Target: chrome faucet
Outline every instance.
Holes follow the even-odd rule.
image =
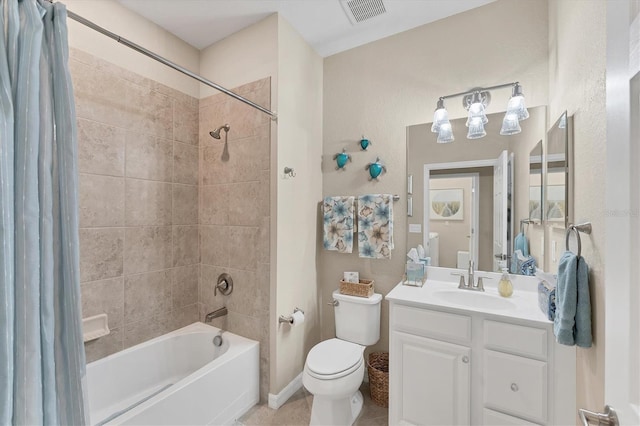
[[[213,319],[224,316],[228,314],[228,311],[226,307],[221,308],[207,314],[205,317],[205,323],[210,323]]]
[[[469,281],[465,282],[465,274],[458,272],[453,272],[452,275],[460,276],[460,279],[458,287],[460,289],[464,289],[476,291],[480,291],[484,292],[483,278],[489,278],[487,277],[478,277],[476,284],[474,277],[475,276],[474,267],[474,262],[470,258],[467,273],[468,280]]]

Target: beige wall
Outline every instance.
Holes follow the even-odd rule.
[[[236,33],[204,49],[200,53],[199,69],[201,75],[225,87],[237,87],[261,79],[271,77],[271,93],[277,94],[278,52],[278,14],[273,14],[259,22]],[[201,85],[200,98],[205,98],[218,92],[210,87]],[[271,108],[277,109],[278,96],[273,96]]]
[[[197,99],[76,49],[71,49],[70,68],[75,91],[79,144],[80,267],[83,317],[107,313],[111,334],[85,344],[87,360],[92,361],[188,324],[197,320],[198,245],[197,131],[198,127]]]
[[[65,0],[64,2],[69,10],[180,65],[194,72],[198,72],[200,61],[200,51],[146,19],[124,7],[115,0]],[[194,80],[151,59],[81,24],[69,19],[69,45],[78,48],[151,80],[175,89],[194,97],[199,97],[199,83]]]
[[[575,176],[575,194],[572,200],[575,204],[574,222],[592,221],[593,233],[589,236],[582,234],[582,253],[589,265],[594,345],[591,349],[577,349],[577,406],[600,411],[604,405],[604,271],[605,223],[603,203],[605,199],[606,147],[605,69],[606,61],[606,1],[561,0],[549,2],[549,112],[550,122],[554,122],[565,109],[574,116]],[[550,230],[548,240],[549,244],[556,239],[559,248],[564,249],[564,230]]]
[[[483,168],[471,168],[455,170],[448,170],[434,171],[431,176],[436,176],[442,173],[478,173],[479,177],[479,202],[480,206],[479,217],[479,228],[478,232],[479,240],[479,248],[477,269],[485,271],[489,271],[493,270],[493,167],[485,167]],[[455,265],[457,261],[457,257],[453,257],[451,265]],[[440,244],[442,244],[442,238],[447,238],[446,235],[440,234]],[[408,235],[409,243],[411,240],[411,234]]]
[[[429,227],[429,232],[438,232],[439,236],[439,266],[446,267],[455,268],[457,263],[457,251],[465,251],[469,252],[469,247],[471,223],[471,207],[472,199],[471,195],[472,183],[472,178],[459,178],[431,177],[429,184],[429,190],[448,189],[463,189],[464,193],[463,202],[463,220],[459,221],[430,220]]]
[[[321,251],[318,262],[322,302],[327,302],[344,270],[358,270],[361,277],[375,279],[377,292],[385,294],[398,283],[404,270],[406,239],[406,189],[405,146],[407,125],[431,121],[438,97],[461,90],[519,80],[522,84],[529,106],[547,104],[548,76],[547,1],[511,1],[499,0],[482,7],[457,15],[326,58],[324,62],[324,114],[323,195],[378,193],[397,193],[402,198],[395,206],[395,249],[391,260],[367,260],[358,258],[357,254],[350,255]],[[368,182],[364,166],[377,156],[387,163],[388,173],[377,182]],[[345,173],[336,173],[332,157],[344,147],[355,157]],[[383,301],[381,340],[373,349],[384,350],[388,348],[388,305]],[[323,338],[334,336],[334,322],[332,309],[323,303]],[[509,90],[493,92],[492,111],[505,110]],[[458,99],[446,103],[452,118],[464,116],[464,111]],[[357,142],[363,133],[374,142],[368,152],[360,152]],[[470,41],[478,37],[478,22],[482,24],[481,43],[476,49]],[[466,138],[458,136],[456,143],[464,143]]]
[[[274,379],[270,392],[276,395],[303,370],[307,352],[320,340],[320,327],[316,265],[316,233],[319,211],[318,203],[322,197],[322,177],[321,170],[322,148],[322,92],[323,74],[322,59],[281,16],[278,21],[278,110],[279,114],[277,148],[277,270],[276,304],[271,313],[271,322],[276,325],[278,315],[290,315],[296,306],[305,311],[306,322],[302,326],[277,325],[274,361],[272,365]],[[295,168],[296,178],[283,178],[282,171],[286,166]]]

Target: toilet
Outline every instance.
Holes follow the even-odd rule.
[[[362,409],[363,397],[359,389],[362,383],[366,366],[363,355],[365,347],[377,343],[380,335],[380,312],[382,295],[375,293],[368,298],[345,295],[336,290],[333,294],[333,300],[336,334],[336,338],[323,341],[314,346],[307,356],[303,373],[303,385],[314,396],[311,415],[310,425],[352,425]]]

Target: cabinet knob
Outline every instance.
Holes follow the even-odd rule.
[[[463,356],[462,358],[462,362],[465,363],[469,363],[469,357],[467,356]]]
[[[518,385],[516,383],[512,383],[510,387],[513,392],[517,392],[519,389]]]

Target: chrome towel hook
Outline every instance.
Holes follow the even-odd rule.
[[[567,229],[566,234],[566,250],[570,252],[569,242],[570,236],[572,232],[575,233],[578,247],[577,254],[579,258],[581,255],[581,242],[580,233],[591,234],[592,230],[592,226],[590,222],[586,222],[581,224],[575,225],[571,224]]]

